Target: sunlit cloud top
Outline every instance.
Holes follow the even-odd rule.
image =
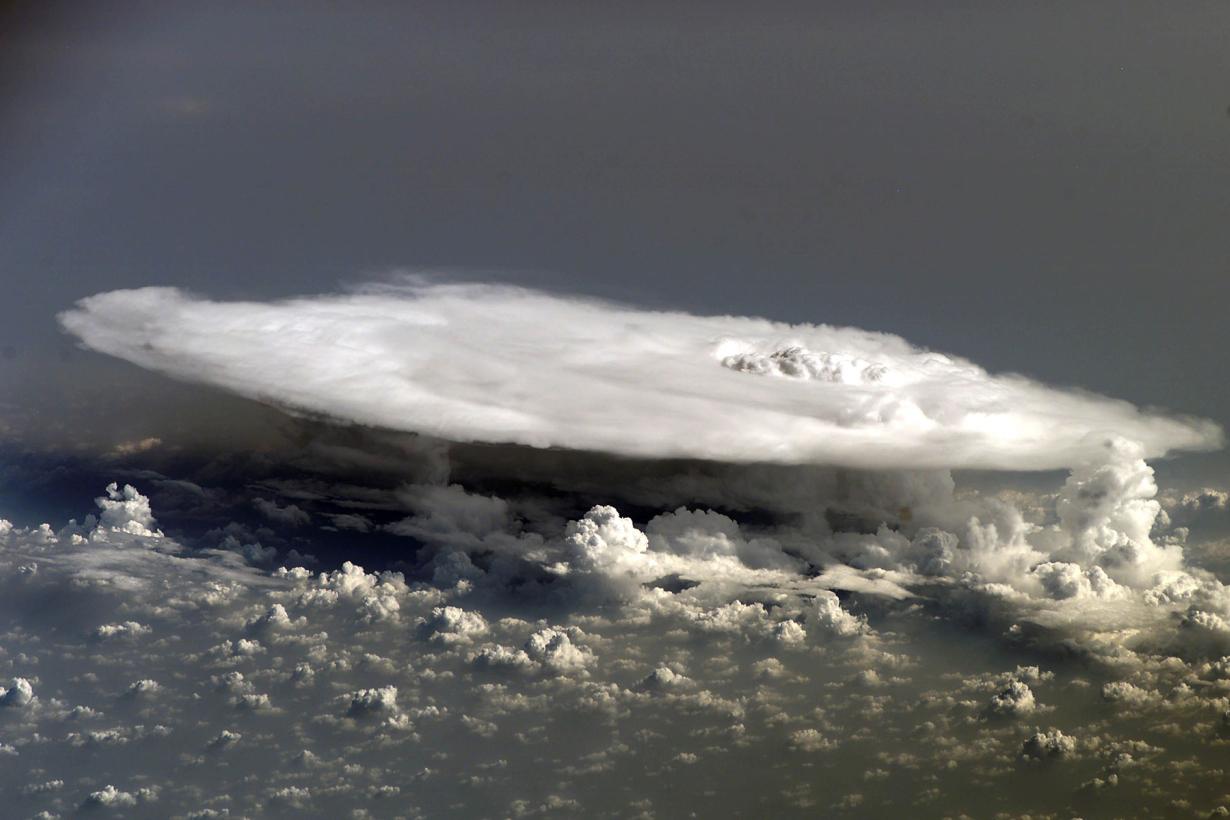
[[[972,362],[915,347],[898,336],[829,325],[787,324],[752,318],[652,311],[510,287],[413,283],[267,303],[210,301],[170,287],[112,291],[87,298],[60,316],[61,324],[87,347],[184,380],[204,383],[296,411],[449,439],[599,451],[638,457],[682,457],[737,462],[819,463],[862,468],[1054,469],[1098,460],[1112,438],[1134,441],[1146,457],[1220,446],[1223,433],[1213,422],[1140,410],[1131,404],[1081,391],[1052,388],[1020,376],[991,374]]]

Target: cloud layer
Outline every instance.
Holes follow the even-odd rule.
[[[678,509],[639,524],[603,504],[537,539],[519,531],[510,509],[455,487],[407,490],[414,529],[436,555],[436,573],[369,572],[349,562],[330,572],[246,567],[238,551],[190,548],[164,532],[145,494],[111,484],[81,524],[24,528],[0,523],[0,655],[0,785],[15,816],[422,818],[426,817],[925,816],[1224,816],[1223,764],[1230,704],[1230,615],[1224,588],[1206,576],[1171,570],[1142,593],[1072,563],[1013,560],[1033,551],[991,523],[968,525],[959,536],[926,526],[910,537],[888,530],[844,540],[853,564],[817,575],[765,537],[713,511]],[[1131,541],[1114,523],[1148,488],[1130,454],[1119,453],[1114,481],[1096,471],[1074,475],[1056,501],[1068,507],[1051,541],[1084,554]],[[868,581],[865,593],[827,589],[843,575]],[[697,580],[681,589],[646,581],[664,572]],[[953,633],[949,625],[965,613],[991,628]],[[927,597],[880,593],[895,580],[927,591]],[[1095,488],[1113,485],[1120,495],[1103,504]],[[817,540],[836,550],[843,534]]]
[[[871,469],[904,468],[1053,469],[1100,461],[1108,438],[1119,437],[1138,443],[1144,457],[1219,446],[1223,434],[1213,422],[1167,416],[1097,395],[1048,387],[1019,376],[990,374],[969,361],[916,348],[899,337],[849,328],[783,324],[760,319],[655,312],[507,287],[415,283],[271,303],[212,302],[169,287],[114,291],[88,297],[60,316],[61,324],[90,348],[184,380],[202,382],[296,411],[464,442],[504,442],[654,458],[675,457],[737,462],[818,463]]]

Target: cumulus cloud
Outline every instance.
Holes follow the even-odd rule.
[[[168,287],[115,291],[83,299],[59,321],[88,347],[182,379],[198,381],[300,411],[459,441],[504,442],[651,457],[684,457],[742,462],[823,463],[868,468],[977,467],[999,469],[1066,468],[1090,459],[1110,433],[1139,443],[1145,456],[1218,446],[1222,432],[1211,422],[1165,416],[1091,394],[1049,388],[1018,376],[991,374],[969,361],[920,349],[895,336],[827,325],[790,325],[752,318],[712,317],[645,310],[506,287],[416,283],[271,303],[207,301]]]
[[[1030,714],[1037,708],[1037,704],[1034,693],[1025,682],[1013,679],[1006,687],[991,698],[989,705],[989,712],[994,715],[1009,716],[1013,717]]]
[[[436,643],[447,644],[467,643],[487,632],[488,624],[481,614],[464,610],[455,606],[436,607],[429,618],[425,620],[421,626],[422,630],[429,640]]]
[[[553,628],[547,628],[534,633],[526,642],[524,649],[528,657],[554,671],[564,673],[580,671],[592,662],[593,654],[588,648],[574,644],[571,636],[567,631]]]
[[[355,717],[369,717],[375,715],[394,713],[398,711],[397,702],[398,689],[394,686],[388,686],[375,689],[365,689],[354,691],[343,697],[347,705],[346,714]]]
[[[94,630],[93,635],[100,640],[129,639],[150,633],[150,628],[134,621],[126,621],[121,623],[113,623],[101,625]]]
[[[101,523],[112,530],[130,535],[149,536],[158,534],[154,528],[155,524],[148,497],[141,494],[131,485],[125,485],[121,490],[115,482],[106,487],[106,496],[95,499],[101,511]]]
[[[820,590],[816,595],[814,612],[810,615],[811,621],[815,623],[822,629],[834,635],[842,637],[849,637],[858,634],[866,629],[864,621],[843,609],[837,595],[830,590]]]
[[[695,685],[691,679],[666,666],[660,666],[650,673],[637,684],[637,688],[646,691],[667,691],[690,688]]]
[[[791,735],[790,740],[792,747],[802,752],[812,752],[827,751],[835,748],[837,744],[832,740],[825,737],[819,730],[811,728],[794,731]]]
[[[9,688],[0,688],[0,707],[16,708],[20,709],[29,706],[34,700],[33,688],[29,681],[24,678],[16,678],[11,681]]]
[[[117,788],[109,784],[102,789],[90,793],[84,802],[84,807],[116,807],[121,808],[137,806],[139,800],[139,795],[117,789]]]
[[[1056,729],[1050,729],[1044,732],[1040,731],[1027,738],[1022,745],[1021,753],[1024,758],[1035,760],[1045,760],[1070,756],[1076,751],[1077,746],[1076,739]]]

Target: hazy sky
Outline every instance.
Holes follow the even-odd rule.
[[[114,380],[136,377],[95,355],[70,362],[52,316],[84,295],[118,287],[175,283],[217,298],[311,293],[400,267],[507,280],[655,306],[857,326],[892,332],[982,364],[1227,422],[1230,394],[1219,376],[1230,275],[1230,46],[1230,8],[1218,3],[946,4],[941,10],[912,3],[786,4],[365,4],[362,9],[334,4],[20,4],[3,20],[0,174],[0,378],[16,386],[33,369],[41,396],[78,400],[100,382],[114,403]],[[1185,459],[1183,474],[1216,475],[1226,462],[1217,456]]]

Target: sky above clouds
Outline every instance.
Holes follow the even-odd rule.
[[[102,4],[13,4],[0,24],[0,725],[0,792],[19,817],[1207,817],[1230,811],[1230,471],[1222,440],[1230,405],[1222,373],[1230,206],[1230,62],[1225,4],[1147,5],[678,4],[633,10],[595,4]]]

